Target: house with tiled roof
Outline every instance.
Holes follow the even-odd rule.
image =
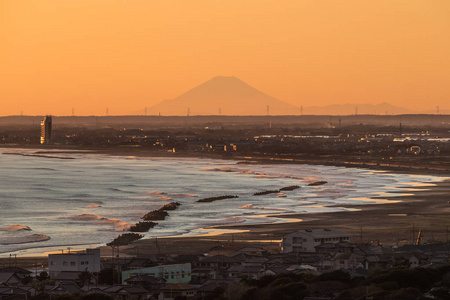
[[[21,284],[21,278],[14,272],[3,272],[5,273],[0,273],[0,284],[11,286],[16,286]]]
[[[186,297],[187,299],[192,298],[196,295],[196,288],[193,286],[183,283],[175,283],[164,286],[162,289],[158,297],[158,300],[173,300],[177,297]]]

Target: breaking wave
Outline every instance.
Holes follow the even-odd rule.
[[[25,225],[20,225],[16,224],[18,225],[11,225],[3,227],[0,227],[0,231],[12,232],[19,231],[31,231],[33,230],[29,227]]]
[[[239,208],[246,209],[256,209],[263,210],[280,211],[287,212],[291,211],[291,210],[283,208],[269,207],[264,207],[256,206],[252,204],[247,204],[242,206]]]
[[[109,219],[105,217],[93,214],[83,214],[74,216],[64,218],[76,221],[98,221],[98,224],[109,224],[114,226],[115,227],[115,231],[124,231],[130,228],[132,224],[127,222],[122,221],[116,218],[113,218]]]
[[[42,234],[33,234],[24,236],[8,237],[1,237],[0,235],[0,245],[4,245],[21,244],[39,242],[45,241],[50,239],[50,237],[46,235]]]
[[[84,208],[96,208],[101,207],[101,205],[92,203],[88,205]]]
[[[179,198],[185,198],[194,197],[198,197],[198,195],[194,194],[185,194],[182,193],[178,194],[173,194],[172,197]]]
[[[165,192],[161,191],[152,191],[154,192],[149,192],[148,195],[156,195],[167,194]]]

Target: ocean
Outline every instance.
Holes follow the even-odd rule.
[[[182,203],[176,211],[169,211],[169,216],[145,234],[145,238],[201,235],[213,231],[210,226],[222,225],[288,222],[293,221],[281,217],[286,214],[304,214],[329,211],[346,211],[345,204],[363,204],[392,202],[392,197],[408,194],[412,187],[424,189],[445,178],[434,176],[419,176],[352,168],[312,165],[280,164],[244,164],[238,161],[191,158],[153,158],[108,156],[89,152],[60,151],[41,153],[37,150],[21,149],[0,149],[0,256],[19,255],[35,255],[63,249],[101,246],[111,241],[133,224],[138,222],[145,213],[157,209],[170,202]],[[283,192],[284,195],[273,194],[254,196],[255,192],[278,189],[298,184],[299,189]],[[196,203],[198,199],[224,195],[235,195],[239,197],[207,203]],[[319,181],[327,181],[324,185],[311,186],[307,185]]]

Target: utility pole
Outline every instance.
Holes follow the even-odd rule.
[[[35,260],[35,278],[37,278],[37,260]]]
[[[267,115],[270,115],[269,110],[269,106],[268,104],[266,108],[267,112]]]
[[[362,244],[363,231],[362,230],[363,226],[360,226],[360,242],[361,246]]]
[[[449,232],[448,227],[447,225],[446,232],[446,243],[450,242],[449,241]]]

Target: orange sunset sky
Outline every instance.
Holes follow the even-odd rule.
[[[71,115],[73,107],[76,115],[104,115],[108,106],[110,115],[133,114],[160,102],[177,96],[215,76],[235,76],[271,96],[297,106],[326,105],[340,103],[387,103],[416,110],[450,109],[450,1],[446,0],[255,0],[16,0],[0,0],[0,115],[37,114]]]

